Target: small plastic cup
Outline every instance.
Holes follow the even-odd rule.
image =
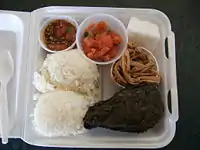
[[[122,85],[115,80],[113,74],[113,69],[116,62],[115,62],[111,65],[110,74],[112,79],[114,83],[118,86],[122,88],[126,88],[124,87],[126,86]],[[151,55],[154,60],[156,64],[156,69],[159,73],[159,66],[157,61],[153,54],[147,49],[143,47],[142,47],[141,46],[137,48],[142,48],[144,51],[150,55]]]
[[[128,35],[125,27],[123,23],[115,17],[111,15],[105,14],[95,14],[88,17],[79,25],[76,36],[76,43],[79,50],[82,55],[88,60],[93,63],[101,65],[105,65],[110,64],[114,62],[120,58],[126,49],[127,47],[128,39]],[[119,51],[118,55],[114,58],[108,61],[104,62],[95,61],[87,57],[84,52],[82,46],[82,42],[85,30],[91,25],[91,24],[101,22],[99,21],[104,21],[109,27],[110,28],[118,34],[120,35],[123,40],[119,47]]]
[[[76,42],[76,40],[71,44],[72,45],[67,48],[62,50],[60,50],[58,51],[49,49],[45,43],[44,43],[43,39],[43,35],[44,31],[48,25],[50,23],[56,20],[60,19],[65,20],[75,26],[76,30],[77,33],[78,23],[77,24],[76,20],[69,16],[57,16],[59,17],[55,16],[57,17],[51,17],[43,23],[42,27],[41,25],[40,32],[38,38],[40,44],[42,48],[48,52],[53,53],[61,51],[66,51],[71,49],[75,46]]]

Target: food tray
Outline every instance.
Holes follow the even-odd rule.
[[[20,138],[27,143],[38,146],[57,147],[70,147],[93,148],[159,148],[167,145],[174,138],[176,127],[176,122],[178,119],[178,103],[177,94],[176,73],[175,50],[175,41],[174,34],[171,30],[171,25],[167,16],[163,13],[157,10],[153,9],[116,8],[101,7],[62,7],[49,7],[38,9],[30,13],[28,12],[0,11],[0,32],[1,46],[5,49],[10,49],[15,62],[15,75],[13,79],[9,84],[10,89],[8,98],[9,102],[9,111],[11,123],[11,130],[9,134],[9,138]],[[51,16],[62,16],[66,15],[71,16],[77,20],[79,24],[86,17],[95,13],[105,13],[113,15],[122,21],[125,25],[127,27],[130,17],[135,17],[152,22],[158,25],[161,36],[161,39],[156,49],[153,53],[157,60],[162,78],[162,96],[165,106],[165,115],[162,121],[154,128],[142,134],[124,133],[116,132],[103,129],[99,129],[72,137],[66,137],[50,138],[39,135],[34,129],[32,116],[35,105],[35,101],[33,100],[34,88],[32,84],[33,78],[33,73],[41,66],[46,54],[41,48],[38,41],[39,29],[42,23]],[[102,99],[107,99],[120,89],[112,82],[110,75],[110,65],[101,67],[101,94]],[[168,108],[168,98],[171,98],[171,114]],[[165,54],[165,50],[168,46],[168,55]]]

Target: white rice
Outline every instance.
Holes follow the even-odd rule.
[[[75,135],[81,133],[83,133],[85,130],[83,126],[83,118],[87,110],[89,105],[88,100],[84,99],[84,97],[83,96],[71,91],[54,91],[56,92],[45,93],[47,94],[42,94],[37,102],[36,107],[34,111],[34,123],[37,131],[41,134],[45,136],[53,137],[58,136],[64,136]]]
[[[72,50],[63,52],[58,52],[47,56],[47,57],[43,63],[39,73],[36,72],[34,75],[34,79],[33,83],[35,87],[39,92],[44,93],[57,90],[72,91],[80,93],[86,96],[89,101],[90,99],[91,104],[95,102],[99,101],[99,96],[100,92],[99,85],[99,72],[96,65],[89,62],[84,58],[81,56],[77,49]]]

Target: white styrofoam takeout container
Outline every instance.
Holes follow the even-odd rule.
[[[52,147],[71,147],[94,148],[159,148],[165,146],[171,142],[175,134],[176,128],[176,123],[179,117],[178,110],[177,85],[176,78],[175,45],[175,41],[174,34],[171,30],[171,25],[167,16],[163,13],[154,9],[113,8],[83,7],[46,7],[29,12],[0,11],[0,40],[1,50],[6,49],[10,50],[15,62],[15,73],[13,78],[10,82],[8,86],[9,115],[10,119],[10,127],[9,138],[20,138],[27,143],[34,145]],[[64,137],[50,138],[39,135],[34,129],[32,121],[33,110],[36,102],[33,99],[34,88],[32,85],[33,74],[40,66],[45,57],[45,51],[42,50],[38,41],[39,29],[46,19],[53,16],[70,16],[76,19],[79,23],[88,16],[95,13],[106,13],[116,17],[123,22],[126,27],[131,16],[152,22],[158,25],[161,36],[161,39],[153,53],[157,60],[162,78],[162,98],[165,105],[165,115],[162,121],[152,129],[147,132],[140,134],[115,132],[113,131],[102,129],[96,129],[86,133],[73,137]],[[102,89],[102,98],[106,99],[112,96],[119,88],[112,80],[110,76],[110,65],[106,65],[101,68],[101,75],[107,76],[101,79]],[[168,95],[170,91],[171,99],[171,114],[168,108]],[[165,54],[165,41],[167,38],[168,56],[167,58]]]

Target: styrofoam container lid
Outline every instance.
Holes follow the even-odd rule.
[[[114,62],[120,58],[126,49],[128,41],[128,35],[126,29],[124,25],[120,20],[113,16],[108,14],[103,14],[104,13],[100,14],[95,14],[88,17],[79,25],[76,36],[76,42],[77,46],[81,53],[85,58],[93,63],[101,65],[105,65],[110,64]],[[105,21],[105,22],[111,29],[117,33],[122,37],[123,41],[120,45],[119,48],[119,52],[117,56],[109,61],[103,62],[96,61],[92,60],[86,56],[84,52],[83,53],[82,42],[83,37],[85,30],[93,23],[97,23],[101,21]]]

